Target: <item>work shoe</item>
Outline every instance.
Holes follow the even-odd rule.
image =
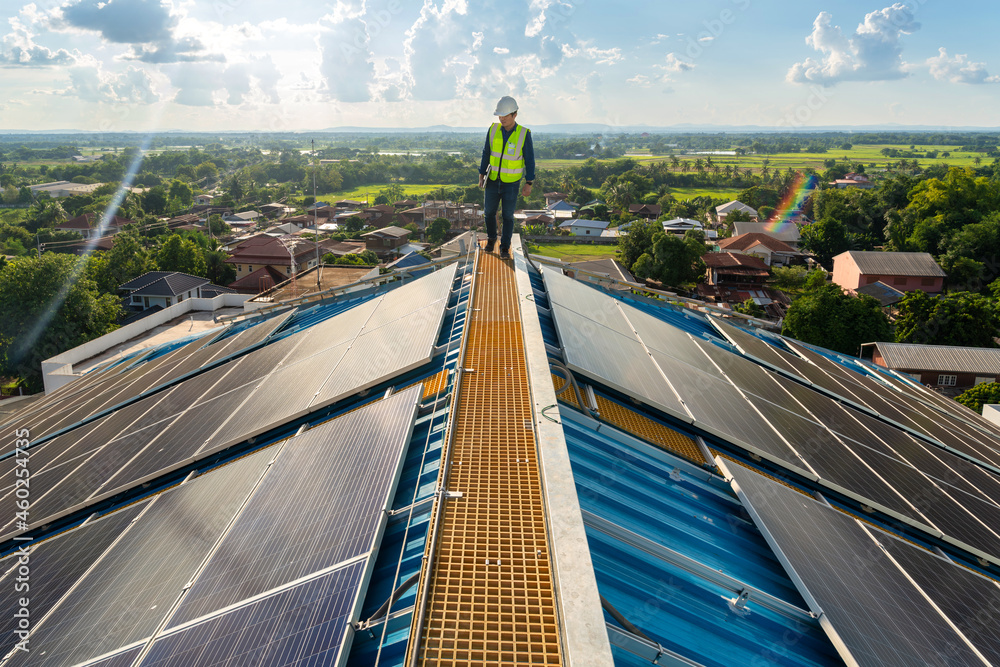
[[[496,243],[496,239],[488,239],[484,249],[486,253],[487,252],[493,252]]]
[[[511,258],[510,251],[509,247],[502,247],[500,250],[500,259],[509,259]]]

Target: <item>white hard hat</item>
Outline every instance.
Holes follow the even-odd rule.
[[[498,102],[493,115],[500,116],[504,116],[519,110],[516,102],[511,96],[503,96]]]

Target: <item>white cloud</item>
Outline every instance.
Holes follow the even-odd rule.
[[[118,104],[151,104],[160,100],[159,95],[154,91],[151,76],[144,70],[130,66],[122,73],[106,73],[98,63],[91,60],[86,63],[69,68],[70,86],[58,94],[77,98],[84,102],[98,102]]]
[[[170,81],[178,90],[173,101],[186,106],[239,105],[245,103],[276,103],[281,101],[276,88],[281,75],[269,55],[243,62],[229,64],[202,62],[181,64],[171,70]]]
[[[55,20],[54,27],[98,32],[108,42],[130,44],[168,41],[177,22],[177,17],[171,15],[169,2],[165,3],[161,0],[80,0],[65,4],[59,9],[60,19]]]
[[[985,63],[969,62],[967,54],[957,54],[952,57],[948,55],[947,51],[944,47],[940,47],[938,56],[929,58],[926,62],[930,69],[931,74],[936,80],[949,81],[955,83],[980,84],[991,83],[1000,83],[1000,76],[990,75],[986,69]]]
[[[49,26],[56,31],[87,33],[96,32],[108,43],[130,45],[132,50],[121,59],[158,64],[207,60],[225,60],[222,55],[205,53],[204,41],[199,36],[182,31],[180,27],[186,17],[183,7],[176,11],[169,0],[76,0],[64,4],[52,12],[48,20]],[[193,22],[187,21],[189,28]]]
[[[809,58],[792,66],[785,78],[790,82],[832,85],[842,81],[879,81],[897,79],[907,76],[907,64],[903,61],[900,37],[905,34],[910,34],[920,28],[909,8],[899,2],[891,6],[868,14],[852,35],[846,37],[839,26],[832,25],[832,14],[824,11],[820,13],[814,21],[812,33],[806,38],[806,43],[823,55],[819,60]]]
[[[627,82],[643,87],[649,87],[651,84],[651,80],[647,75],[638,74],[633,77],[626,80]]]
[[[586,45],[582,45],[578,48],[574,48],[568,44],[564,44],[562,48],[564,55],[568,58],[584,58],[590,60],[599,65],[610,65],[620,61],[623,59],[621,48],[615,47],[608,49],[601,49],[594,46]]]
[[[493,52],[496,54],[501,55],[505,55],[509,53],[509,49],[508,49],[504,47],[494,47]]]
[[[671,52],[666,55],[666,65],[657,65],[657,67],[666,70],[664,71],[676,73],[693,70],[696,66],[694,64],[683,60],[677,57],[675,53]]]
[[[342,11],[334,13],[340,18],[326,29],[320,38],[321,63],[320,70],[325,83],[325,91],[330,98],[342,102],[368,102],[372,97],[369,85],[374,79],[375,71],[367,26],[363,19]]]
[[[20,11],[19,15],[8,19],[12,31],[0,39],[0,65],[7,66],[44,67],[72,65],[76,62],[79,54],[74,54],[64,49],[53,50],[35,43],[36,32],[31,28],[43,20],[43,16],[39,14],[34,4],[29,4]]]

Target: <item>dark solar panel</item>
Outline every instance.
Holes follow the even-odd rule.
[[[151,441],[140,455],[124,464],[102,487],[102,493],[135,484],[149,476],[185,463],[198,452],[211,432],[229,415],[233,413],[251,391],[253,387],[244,387],[193,406],[159,433],[157,438]]]
[[[86,667],[130,667],[141,652],[143,647],[138,647],[95,662],[88,663]]]
[[[824,613],[852,659],[862,666],[924,667],[928,665],[985,665],[884,553],[855,519],[819,504],[810,498],[738,465],[729,467],[739,488],[742,499],[814,612]]]
[[[228,667],[245,666],[265,667],[338,665],[353,615],[364,570],[364,562],[357,562],[245,606],[238,608],[156,640],[149,653],[141,663],[141,667]]]
[[[71,665],[92,659],[149,637],[161,623],[182,590],[245,500],[272,455],[266,450],[240,460],[160,495],[152,503],[147,511],[62,601],[31,637],[31,653],[17,653],[8,665]]]
[[[89,524],[40,544],[29,555],[30,573],[25,597],[29,598],[30,618],[40,620],[95,562],[140,512],[145,504],[136,504]],[[0,656],[6,655],[20,640],[14,633],[19,621],[14,615],[20,607],[13,575],[0,582],[7,594],[0,596]],[[0,561],[0,569],[5,570],[20,557],[16,554]]]
[[[1000,665],[1000,624],[995,616],[1000,608],[1000,587],[993,581],[930,553],[883,534],[878,533],[879,542],[914,581],[938,606],[941,610],[993,665]]]
[[[716,318],[711,318],[711,322],[735,345],[741,349],[748,355],[756,358],[763,362],[790,373],[798,374],[797,368],[789,362],[790,355],[780,351],[773,346],[738,327],[733,326]]]
[[[402,455],[411,434],[415,408],[422,392],[419,386],[354,411],[312,429],[286,443],[243,512],[184,599],[169,627],[181,624],[372,550],[398,476]]]

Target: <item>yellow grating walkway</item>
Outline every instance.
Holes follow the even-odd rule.
[[[626,432],[699,465],[706,465],[705,458],[695,441],[682,434],[600,395],[595,395],[600,419]],[[559,400],[579,408],[575,392],[571,387],[559,395]],[[560,391],[567,380],[553,372],[552,377],[555,390]]]
[[[440,666],[479,665],[561,665],[560,642],[534,432],[531,428],[532,414],[513,268],[493,254],[480,253],[465,355],[454,428],[450,467],[444,488],[463,497],[446,499],[434,556],[427,607],[419,645],[419,664]]]

